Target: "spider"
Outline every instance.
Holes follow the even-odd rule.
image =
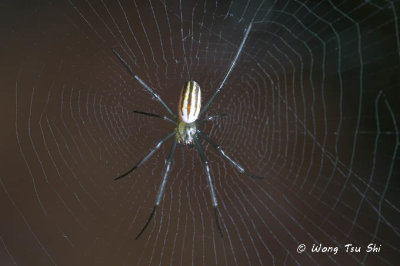
[[[173,132],[169,133],[162,139],[135,165],[131,169],[114,179],[117,180],[126,176],[146,162],[162,144],[170,138],[174,136],[170,151],[166,161],[161,183],[159,186],[154,205],[150,215],[142,229],[136,236],[136,240],[141,236],[148,226],[154,215],[156,210],[160,203],[165,187],[168,175],[177,143],[184,145],[196,146],[202,163],[206,171],[208,188],[211,196],[216,225],[221,237],[224,237],[218,219],[219,213],[218,208],[218,204],[212,179],[210,173],[209,165],[206,156],[199,140],[199,136],[211,145],[237,169],[241,173],[256,179],[261,179],[263,178],[252,174],[245,171],[243,167],[226,154],[214,141],[198,128],[202,123],[226,116],[225,114],[211,115],[201,120],[197,120],[208,108],[217,94],[218,94],[229,76],[241,52],[250,31],[252,23],[247,28],[241,43],[231,64],[220,85],[203,108],[201,110],[201,90],[199,84],[195,81],[188,81],[181,89],[178,107],[178,116],[176,116],[161,98],[139,77],[133,72],[131,68],[113,48],[112,51],[133,78],[149,93],[158,101],[173,119],[167,116],[160,115],[141,111],[132,111],[135,113],[149,116],[159,118],[174,124],[176,126]]]

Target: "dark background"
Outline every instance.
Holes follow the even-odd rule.
[[[1,96],[0,265],[214,265],[349,264],[386,265],[395,264],[400,260],[399,203],[399,122],[400,56],[399,23],[400,5],[398,1],[140,1],[73,1],[0,1],[0,90]],[[236,66],[206,114],[227,113],[229,117],[202,125],[202,129],[224,148],[227,153],[251,172],[266,177],[261,181],[239,174],[211,146],[204,144],[220,205],[220,219],[225,237],[220,237],[216,228],[205,174],[195,149],[181,147],[177,149],[162,202],[147,230],[139,240],[134,240],[151,211],[171,141],[163,145],[146,164],[127,177],[118,181],[112,180],[139,161],[173,126],[164,121],[131,113],[136,110],[167,114],[162,108],[122,67],[111,51],[114,47],[139,76],[161,96],[172,110],[176,110],[181,86],[191,78],[201,85],[204,104],[219,85],[237,50],[246,28],[252,20],[253,26]],[[311,245],[320,244],[340,247],[339,254],[310,252]],[[350,243],[362,247],[361,253],[346,253],[343,245]],[[366,253],[365,248],[370,242],[382,246],[379,253]],[[302,243],[308,247],[304,253],[298,254],[297,247]]]

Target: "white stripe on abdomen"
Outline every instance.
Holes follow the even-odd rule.
[[[197,120],[200,112],[201,106],[201,92],[199,84],[195,81],[188,81],[183,87],[181,91],[178,107],[178,113],[181,120],[186,123],[191,123]]]

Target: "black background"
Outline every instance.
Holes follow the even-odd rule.
[[[1,1],[0,6],[0,90],[1,96],[0,265],[197,265],[348,264],[393,265],[400,258],[399,211],[399,64],[400,54],[399,31],[400,2],[390,1],[140,1]],[[237,172],[210,146],[203,143],[208,157],[220,207],[223,238],[219,236],[215,223],[205,175],[196,150],[184,146],[177,149],[162,203],[149,227],[139,240],[134,240],[151,211],[171,141],[163,145],[146,164],[127,177],[118,181],[112,180],[139,161],[173,126],[164,121],[131,113],[136,110],[167,114],[162,108],[122,67],[111,51],[115,48],[138,75],[162,97],[175,112],[181,86],[191,78],[201,85],[204,104],[221,82],[251,21],[253,25],[237,65],[206,114],[227,113],[228,117],[203,125],[202,130],[211,136],[233,158],[249,171],[263,176],[264,180],[254,180]],[[339,254],[311,252],[311,245],[320,243],[326,246],[339,246]],[[362,247],[361,253],[346,253],[343,246],[349,243]],[[382,246],[379,253],[366,253],[365,248],[370,242]],[[299,254],[296,248],[302,243],[307,246],[306,252]]]

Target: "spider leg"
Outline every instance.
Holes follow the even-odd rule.
[[[133,171],[139,167],[147,161],[153,154],[164,142],[175,134],[175,132],[172,132],[166,136],[153,147],[148,154],[141,159],[135,166],[123,174],[113,179],[116,180],[117,180],[126,176]]]
[[[226,117],[228,115],[226,114],[215,114],[217,115],[212,115],[207,117],[203,119],[198,122],[197,121],[197,125],[203,124],[205,122],[218,119],[222,117]]]
[[[197,137],[195,135],[194,140],[197,148],[203,165],[206,170],[207,177],[207,181],[211,196],[214,209],[214,214],[217,227],[222,238],[223,234],[220,226],[218,217],[219,215],[218,207],[218,203],[216,197],[215,192],[210,173],[208,162],[207,160],[201,144],[200,143]]]
[[[209,143],[223,156],[241,173],[242,173],[250,177],[257,179],[263,179],[263,177],[257,176],[253,174],[246,172],[242,166],[241,166],[231,158],[227,155],[225,153],[218,144],[215,143],[212,139],[202,132],[203,131],[198,130],[197,133],[204,139]]]
[[[152,211],[147,221],[142,229],[138,234],[136,237],[136,241],[139,238],[146,229],[155,213],[157,207],[158,207],[162,197],[167,179],[168,173],[169,173],[171,164],[176,146],[177,142],[176,138],[175,137],[171,146],[170,153],[167,160],[165,164],[164,172],[161,183],[159,187],[154,206]]]
[[[150,113],[145,112],[141,111],[134,110],[133,112],[139,114],[141,114],[145,115],[159,118],[172,123],[175,124],[177,123],[173,121],[173,120],[166,116]]]
[[[247,28],[244,36],[238,50],[225,75],[220,85],[203,108],[201,112],[200,111],[200,115],[204,113],[208,108],[210,104],[211,104],[218,93],[219,93],[226,81],[234,67],[236,63],[236,62],[240,55],[242,51],[244,45],[246,41],[250,31],[252,27],[252,24],[250,24]]]
[[[171,110],[161,98],[161,97],[152,90],[144,81],[133,72],[131,68],[128,64],[115,50],[116,49],[112,49],[112,50],[114,54],[119,60],[133,78],[137,80],[147,92],[151,94],[164,108],[172,117],[176,117],[175,116]]]

